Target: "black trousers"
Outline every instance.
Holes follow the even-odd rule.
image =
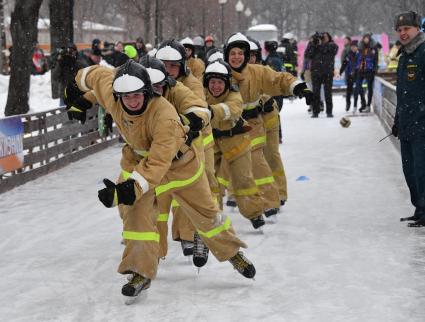
[[[346,105],[349,109],[351,105],[351,98],[353,94],[354,85],[356,80],[355,81],[355,76],[350,75],[346,77],[346,86],[347,84],[346,93]]]
[[[326,106],[326,114],[332,114],[333,109],[332,94],[333,74],[318,74],[312,73],[313,96],[313,101],[312,106],[313,114],[317,116],[320,112],[320,92],[322,84],[324,85],[324,90]]]
[[[416,210],[419,215],[425,215],[425,138],[418,138],[408,141],[400,140],[401,153],[403,170],[406,182],[410,191],[411,201]]]

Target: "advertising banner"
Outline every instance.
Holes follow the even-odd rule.
[[[23,124],[20,117],[15,117],[9,118],[0,119],[0,174],[12,171],[23,167],[24,156],[23,149],[23,132],[24,134]]]

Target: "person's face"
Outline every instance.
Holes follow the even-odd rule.
[[[370,40],[369,37],[364,37],[363,40],[364,44],[367,44],[365,45],[369,44]]]
[[[224,93],[225,87],[225,83],[222,79],[216,78],[212,78],[209,80],[208,87],[208,88],[210,92],[214,97],[218,97]]]
[[[244,52],[242,49],[235,47],[229,51],[229,63],[232,68],[239,68],[243,63],[245,58],[244,56]]]
[[[255,64],[256,62],[256,58],[257,58],[254,52],[250,52],[250,58],[248,63],[251,64]]]
[[[211,41],[207,41],[206,43],[205,41],[205,46],[208,47],[212,47],[213,46],[213,42]]]
[[[323,35],[322,42],[324,43],[328,43],[330,39],[329,40],[329,36],[325,33]]]
[[[192,49],[188,47],[185,47],[186,54],[186,58],[190,58],[192,54]]]
[[[128,94],[122,95],[122,100],[124,104],[126,107],[127,108],[132,111],[137,111],[141,109],[143,105],[144,101],[144,94],[142,93],[130,93],[132,94]]]
[[[346,38],[344,40],[344,45],[349,45],[350,44],[350,40]]]
[[[162,83],[156,83],[158,84],[153,84],[153,89],[156,94],[157,92],[157,94],[162,96],[164,91],[164,89],[162,85],[160,84]]]
[[[172,79],[177,79],[179,76],[180,68],[181,64],[177,62],[171,61],[163,61],[166,69],[170,77],[174,78]]]
[[[121,52],[123,52],[123,44],[121,43],[117,43],[115,47],[115,50]]]
[[[136,42],[136,48],[139,49],[143,47],[143,44],[138,42]]]
[[[399,39],[402,45],[405,45],[409,43],[416,37],[419,32],[419,28],[418,27],[410,26],[401,26],[397,28],[397,33],[399,37]]]
[[[358,51],[358,47],[353,45],[351,47],[351,51],[355,53],[356,52]]]

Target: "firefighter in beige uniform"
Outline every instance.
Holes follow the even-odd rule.
[[[207,109],[207,103],[196,95],[188,88],[180,82],[175,80],[168,75],[165,66],[163,62],[157,58],[146,55],[139,62],[148,70],[153,87],[155,93],[164,97],[174,106],[178,114],[183,116],[189,113],[195,113],[189,117],[193,119],[195,116],[199,116],[198,123],[209,124],[210,113]],[[165,257],[167,253],[168,247],[167,239],[168,233],[168,222],[170,206],[172,198],[170,194],[160,197],[159,208],[160,212],[157,219],[157,225],[160,235],[160,257]],[[186,225],[180,228],[178,237],[174,236],[174,240],[181,240],[184,245],[186,237],[192,242],[195,230],[187,216],[183,215]],[[199,131],[192,131],[189,134],[199,135]],[[195,107],[205,108],[203,110],[196,110]],[[193,255],[193,243],[191,251]]]
[[[275,181],[269,166],[263,155],[263,148],[266,142],[266,135],[263,122],[261,115],[260,99],[264,94],[272,96],[284,95],[288,96],[293,95],[306,98],[307,105],[311,103],[312,93],[307,87],[305,83],[298,81],[295,77],[288,73],[284,72],[275,72],[270,68],[262,65],[252,64],[247,64],[250,57],[250,48],[249,41],[242,33],[236,33],[227,40],[224,53],[225,60],[228,62],[232,69],[232,75],[234,84],[238,85],[240,92],[245,104],[242,116],[248,120],[253,129],[251,132],[252,156],[252,160],[254,176],[257,184],[262,191],[265,198],[266,208],[280,208],[280,202],[279,194],[276,188]],[[266,209],[266,217],[276,213],[276,209],[273,211]]]
[[[88,67],[79,71],[76,78],[79,89],[86,92],[93,90],[97,100],[112,116],[120,132],[128,143],[123,147],[122,164],[126,166],[117,185],[104,178],[105,188],[99,191],[99,198],[106,207],[121,206],[125,214],[123,237],[125,241],[125,249],[118,270],[120,274],[132,274],[131,280],[122,287],[122,295],[133,297],[138,295],[140,291],[149,287],[151,279],[155,278],[157,272],[159,245],[159,235],[156,228],[157,210],[155,198],[164,193],[172,193],[179,202],[189,210],[187,214],[204,241],[219,261],[229,260],[245,277],[254,277],[255,269],[238,249],[246,245],[235,236],[229,219],[218,214],[218,209],[212,201],[207,179],[203,171],[203,165],[197,155],[196,150],[188,146],[185,130],[174,107],[165,98],[156,96],[153,92],[149,76],[145,68],[136,62],[130,60],[115,71],[105,67],[97,66]],[[74,108],[74,96],[82,97],[82,91],[80,95],[70,95],[67,104],[67,108]]]
[[[202,80],[203,75],[205,70],[205,66],[204,62],[200,59],[196,57],[193,56],[195,51],[195,49],[194,44],[192,39],[188,37],[184,38],[180,42],[184,47],[186,51],[186,57],[187,65],[190,70],[194,76],[200,80]]]
[[[179,81],[191,90],[197,96],[205,101],[205,96],[202,84],[191,72],[187,67],[186,62],[184,46],[175,40],[169,40],[163,42],[157,52],[155,57],[164,62],[169,76]],[[203,150],[205,162],[205,169],[214,200],[216,200],[219,193],[218,183],[215,176],[214,163],[214,142],[212,134],[212,129],[208,122],[202,132],[202,136],[194,140],[194,144],[199,150],[201,155]],[[180,239],[184,255],[191,255],[193,252],[193,229],[187,217],[183,215],[184,211],[174,199],[172,203],[173,209],[173,219],[172,232],[174,241]],[[168,200],[160,200],[160,204],[161,212],[166,212],[169,202]]]
[[[229,65],[220,59],[209,64],[206,69],[204,77],[204,86],[206,90],[207,101],[212,111],[213,116],[211,122],[213,129],[213,133],[217,149],[221,155],[221,162],[225,162],[228,166],[233,188],[233,192],[237,202],[240,211],[243,216],[250,220],[255,229],[265,224],[262,215],[264,208],[263,200],[255,183],[252,172],[251,153],[251,140],[248,132],[250,128],[245,121],[241,118],[242,110],[242,98],[239,93],[231,86],[231,70]]]

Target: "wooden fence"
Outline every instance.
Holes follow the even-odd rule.
[[[7,191],[13,188],[63,167],[71,163],[108,147],[116,143],[118,139],[118,132],[115,128],[113,133],[107,136],[101,137],[98,130],[97,106],[87,111],[87,119],[84,126],[77,121],[69,121],[66,111],[62,108],[59,108],[39,113],[24,115],[21,116],[24,127],[23,150],[24,148],[24,166],[17,170],[0,175],[0,193]]]

